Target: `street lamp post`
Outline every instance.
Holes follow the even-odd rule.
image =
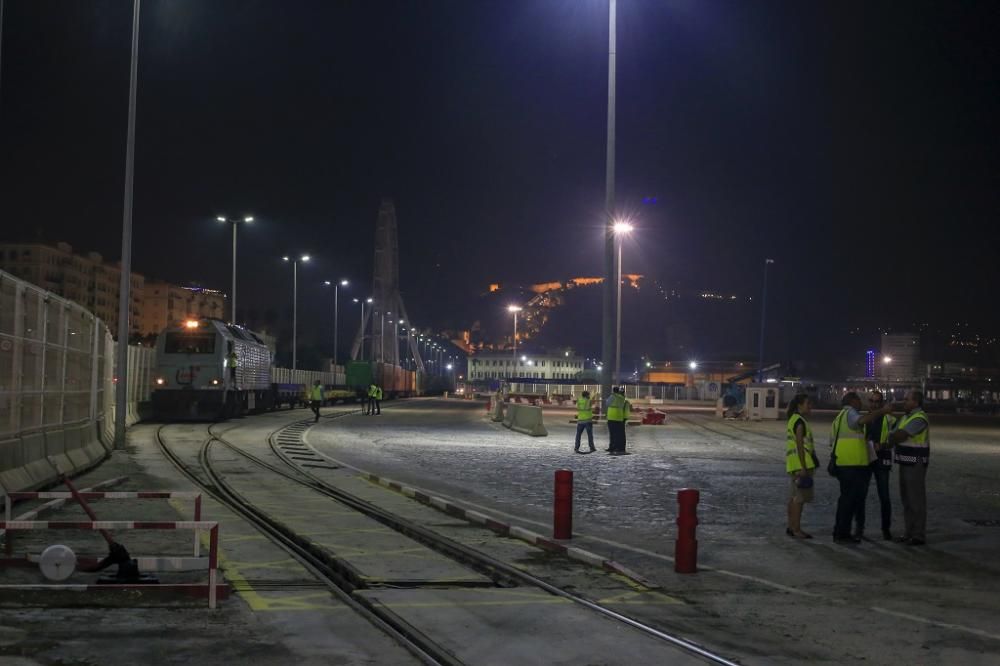
[[[292,369],[297,369],[297,267],[299,262],[308,262],[310,259],[310,255],[304,254],[299,257],[295,258],[284,256],[283,260],[287,262],[291,262],[293,266],[293,316]]]
[[[131,48],[129,95],[124,188],[122,246],[119,291],[118,328],[118,345],[116,351],[116,372],[114,442],[114,449],[124,449],[126,444],[126,417],[128,362],[128,340],[130,329],[129,322],[132,304],[131,283],[131,264],[134,169],[138,46],[139,32],[140,0],[134,0]]]
[[[231,323],[237,324],[236,311],[237,283],[236,281],[237,269],[237,227],[240,222],[247,223],[252,223],[255,219],[251,216],[246,216],[241,220],[237,218],[230,219],[223,216],[217,216],[217,221],[231,224],[232,228],[232,265],[231,288]]]
[[[338,346],[339,342],[338,338],[339,330],[339,286],[348,286],[348,280],[344,279],[337,282],[324,281],[325,286],[334,286],[335,299],[334,316],[334,341],[333,360],[334,372],[336,372],[338,357]]]
[[[518,313],[522,310],[522,306],[513,305],[509,305],[507,309],[513,314],[513,323],[514,327],[513,332],[513,350],[512,357],[511,378],[513,378],[515,374],[517,355],[517,323]]]
[[[614,224],[613,229],[617,247],[616,268],[616,319],[615,352],[615,361],[612,376],[612,381],[619,381],[621,368],[621,294],[622,272],[622,250],[623,238],[633,230],[632,224],[626,221],[619,221]]]
[[[758,382],[763,382],[763,364],[766,315],[766,304],[767,286],[768,266],[774,263],[774,259],[766,258],[764,264],[764,271],[762,295],[761,314],[761,329],[759,345]]]
[[[356,298],[352,301],[360,304],[361,311],[360,328],[361,337],[360,354],[361,361],[365,359],[365,303],[372,304],[373,300],[370,296],[369,298],[363,300]]]
[[[610,394],[612,381],[610,375],[612,371],[611,357],[615,353],[616,345],[614,323],[615,301],[615,289],[611,282],[615,275],[614,203],[615,199],[615,105],[616,57],[616,0],[609,0],[608,82],[607,125],[606,179],[605,213],[606,217],[605,240],[605,273],[602,326],[603,332],[602,348],[603,366],[608,369],[601,374],[602,399],[606,400]]]

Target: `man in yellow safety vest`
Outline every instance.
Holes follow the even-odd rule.
[[[609,454],[614,455],[621,455],[626,454],[626,423],[630,415],[631,406],[624,396],[625,390],[623,386],[614,387],[612,395],[608,398],[606,415],[609,432]]]
[[[376,385],[374,386],[375,392],[375,403],[376,415],[381,415],[381,402],[383,398],[383,390],[380,386]]]
[[[593,437],[593,414],[591,400],[589,391],[583,391],[580,398],[576,400],[577,416],[577,428],[575,440],[575,452],[580,453],[581,436],[584,431],[587,432],[589,447],[588,453],[592,453],[596,450]]]
[[[320,380],[316,380],[313,386],[308,390],[308,395],[310,406],[315,416],[314,422],[318,422],[320,415],[320,409],[324,396],[323,388]]]
[[[888,443],[890,431],[897,420],[891,415],[883,415],[868,423],[865,427],[866,440],[869,451],[869,458],[875,458],[870,465],[880,503],[882,532],[884,540],[892,540],[891,527],[891,504],[890,481],[892,466],[892,448]],[[860,538],[864,535],[866,520],[863,502],[855,516],[856,530],[854,535]],[[885,403],[882,392],[875,390],[868,397],[870,410],[881,409]],[[868,488],[866,484],[865,495],[867,496]]]
[[[860,412],[862,405],[860,397],[854,392],[847,392],[842,399],[842,409],[835,419],[831,429],[831,461],[836,470],[836,475],[840,483],[840,495],[838,499],[833,539],[837,543],[861,543],[860,535],[850,533],[852,519],[859,511],[863,512],[871,474],[869,450],[865,440],[865,425],[879,417],[891,413],[891,406],[874,409],[862,416]]]
[[[904,511],[904,535],[897,540],[908,545],[920,546],[926,544],[926,479],[930,448],[929,420],[923,408],[923,393],[917,389],[908,393],[903,404],[906,414],[897,422],[896,427],[889,437],[889,443],[895,447],[895,461],[899,468],[899,481],[900,493]]]

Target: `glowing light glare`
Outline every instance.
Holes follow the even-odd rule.
[[[290,259],[290,257],[288,256],[284,256],[282,257],[283,261],[289,261]]]
[[[521,306],[513,305],[509,305],[507,309],[509,313],[510,312],[513,313],[522,311],[522,307]]]
[[[349,282],[348,280],[344,279],[343,278],[340,282],[340,285],[343,286],[348,286]]]
[[[697,369],[698,365],[697,362],[693,361],[692,360],[689,364],[689,368],[693,370],[696,369]]]
[[[366,299],[366,302],[370,304],[371,303],[373,302],[373,298],[370,297]]]
[[[301,261],[306,262],[307,262],[310,260],[310,256],[308,255],[302,255],[301,259]]]
[[[446,365],[446,369],[448,370],[452,370],[453,369],[453,365],[449,363],[449,364]]]
[[[526,361],[527,360],[526,356],[522,356],[521,358],[522,362]]]
[[[165,381],[163,378],[157,378],[156,380],[156,384],[161,386],[164,385]]]
[[[634,230],[634,226],[630,222],[623,220],[617,221],[613,224],[613,230],[615,234],[626,234],[631,232]]]
[[[225,217],[219,216],[216,217],[217,221],[221,222],[225,222],[227,221]]]
[[[883,363],[888,364],[892,362],[892,357],[890,356],[884,356],[882,360],[883,360]]]
[[[252,216],[245,216],[243,220],[246,223],[250,223],[254,221],[254,217]]]
[[[200,323],[196,320],[187,320],[184,324],[185,328],[190,329],[198,328]]]
[[[329,286],[331,285],[331,282],[329,281],[324,281],[324,285]]]

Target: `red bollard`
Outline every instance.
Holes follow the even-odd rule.
[[[570,539],[572,535],[572,506],[573,484],[573,472],[569,470],[556,470],[555,475],[555,487],[554,508],[553,539]]]
[[[675,550],[675,573],[697,573],[697,551],[696,528],[698,523],[696,509],[700,496],[698,490],[685,488],[678,492],[679,511],[677,521],[678,529]]]

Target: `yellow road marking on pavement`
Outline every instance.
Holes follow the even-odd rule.
[[[544,597],[540,596],[536,599],[516,600],[465,601],[445,602],[423,602],[383,603],[386,607],[391,609],[416,608],[451,608],[474,607],[501,606],[536,605],[573,604],[572,600],[550,596]]]
[[[628,592],[601,599],[597,603],[606,604],[643,605],[682,605],[684,602],[676,598],[661,593],[649,591],[651,592]]]

